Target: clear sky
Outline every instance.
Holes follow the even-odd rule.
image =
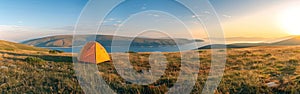
[[[83,8],[87,4],[88,0],[0,0],[0,39],[19,42],[29,39],[54,35],[69,34],[73,34],[73,28]],[[299,4],[299,0],[209,0],[218,14],[226,37],[257,37],[270,38],[287,36],[289,35],[285,30],[280,27],[280,23],[278,21],[278,16],[286,9],[292,6],[297,6],[295,2]],[[124,5],[118,7],[107,17],[103,23],[106,25],[104,34],[110,34],[110,28],[121,25],[119,24],[134,14],[146,10],[162,10],[184,21],[193,21],[194,16],[198,16],[190,13],[184,7],[177,3],[174,3],[173,0],[127,0]],[[120,30],[134,31],[133,29],[143,26],[137,26],[149,22],[148,26],[157,25],[155,24],[159,23],[166,28],[163,30],[170,30],[166,33],[174,33],[174,37],[184,37],[185,32],[181,27],[177,27],[179,22],[172,22],[175,18],[160,12],[149,12],[136,15],[136,19],[129,20],[126,26],[132,28],[124,28]],[[201,33],[203,28],[195,25],[192,31]],[[200,34],[193,36],[195,38],[202,38],[206,37]],[[120,33],[120,35],[129,35],[132,33]]]

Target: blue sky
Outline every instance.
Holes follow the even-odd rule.
[[[0,20],[1,18],[0,24],[3,25],[20,25],[24,26],[41,27],[47,27],[51,26],[51,27],[67,25],[71,25],[75,23],[78,17],[78,16],[82,9],[85,5],[87,1],[88,0],[1,0],[0,7]]]
[[[0,0],[0,39],[19,42],[29,39],[34,38],[53,35],[68,34],[73,34],[73,28],[83,8],[87,4],[88,0]],[[287,6],[286,2],[294,1],[292,0],[210,0],[211,3],[216,10],[220,18],[222,24],[235,21],[246,16],[253,15],[260,11],[267,10],[275,6]],[[123,5],[116,8],[114,12],[109,15],[105,20],[107,25],[115,25],[123,21],[133,13],[141,12],[141,11],[149,9],[156,9],[165,11],[170,13],[180,18],[180,19],[188,21],[193,19],[193,15],[187,11],[184,7],[177,3],[175,3],[171,0],[127,0]],[[228,37],[242,37],[234,34],[231,36],[232,32],[227,34]],[[151,21],[151,19],[142,19],[141,23]],[[258,37],[253,35],[252,37]]]
[[[67,26],[75,24],[79,16],[81,11],[84,7],[88,0],[2,0],[0,4],[0,18],[1,18],[0,25],[20,25],[24,26],[43,27],[52,27]],[[245,14],[249,11],[252,11],[254,9],[258,9],[269,4],[279,0],[255,0],[255,2],[252,0],[210,0],[212,4],[216,9],[219,12],[234,15],[238,15]],[[132,2],[126,2],[129,7],[125,7],[119,6],[122,8],[116,13],[120,13],[123,15],[117,14],[113,14],[112,17],[115,18],[125,18],[124,14],[125,15],[129,15],[134,12],[138,11],[142,7],[147,3],[150,4],[159,5],[154,7],[145,7],[153,9],[161,9],[170,10],[170,12],[174,12],[181,15],[187,14],[180,10],[184,10],[172,7],[165,6],[162,4],[171,3],[175,6],[177,4],[169,0],[160,0],[156,1],[151,0],[152,2],[148,0],[128,0]],[[244,11],[246,13],[240,13]]]

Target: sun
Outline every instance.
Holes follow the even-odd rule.
[[[292,35],[300,35],[300,7],[291,7],[287,9],[281,13],[280,12],[279,21],[281,22],[279,22],[283,29],[287,31],[285,32],[287,32]]]

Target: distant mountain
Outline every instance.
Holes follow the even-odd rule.
[[[233,44],[226,44],[228,45],[220,44],[216,44],[208,45],[198,48],[201,49],[211,49],[212,47],[213,45],[214,47],[214,48],[218,49],[219,48],[225,48],[223,47],[230,48],[245,48],[250,47],[263,46],[267,46],[270,44],[266,43],[237,43]]]
[[[54,36],[41,38],[29,40],[23,42],[21,43],[25,44],[38,47],[68,47],[72,46],[72,41],[73,37],[72,39],[73,36],[65,35],[61,35],[59,36]]]
[[[259,43],[237,43],[224,45],[222,44],[216,44],[208,45],[198,48],[201,49],[211,49],[212,46],[214,46],[214,48],[218,48],[226,46],[226,48],[245,48],[250,47],[265,46],[289,46],[300,45],[300,36],[293,36],[288,38],[282,39],[281,39],[278,41],[273,42],[269,43],[265,42]]]
[[[270,44],[273,45],[300,45],[300,36],[293,36],[293,37],[283,40],[272,43]]]
[[[36,51],[48,51],[48,49],[39,48],[23,44],[22,44],[11,42],[0,40],[0,50],[16,51],[21,50]]]
[[[191,43],[196,40],[180,39],[169,39],[163,38],[165,39],[144,38],[136,38],[119,36],[105,35],[97,35],[96,37],[96,41],[100,42],[103,46],[111,46],[112,40],[114,40],[115,45],[113,46],[120,46],[125,45],[131,43],[131,46],[164,46],[168,45],[173,46],[171,45],[176,45],[176,42],[174,41],[177,41],[179,45]],[[30,45],[38,47],[72,47],[72,45],[73,35],[59,35],[57,36],[52,36],[35,39],[29,40],[22,42],[24,44]],[[94,40],[92,39],[94,35],[81,35],[79,36],[78,37],[76,43],[80,45],[84,45],[83,43],[87,42],[89,40]],[[202,40],[197,40],[195,41],[199,42]],[[132,42],[130,41],[133,40]]]
[[[226,39],[225,37],[226,41],[238,41],[236,40],[241,41],[264,41],[270,39],[270,38],[256,37],[226,37]],[[209,39],[213,40],[211,39],[222,41],[220,40],[225,40],[222,38],[203,38],[206,40],[211,40]]]

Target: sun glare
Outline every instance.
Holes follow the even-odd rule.
[[[289,34],[296,35],[300,35],[300,7],[292,7],[287,9],[281,13],[279,18],[280,22],[280,24],[284,30],[285,29]]]

